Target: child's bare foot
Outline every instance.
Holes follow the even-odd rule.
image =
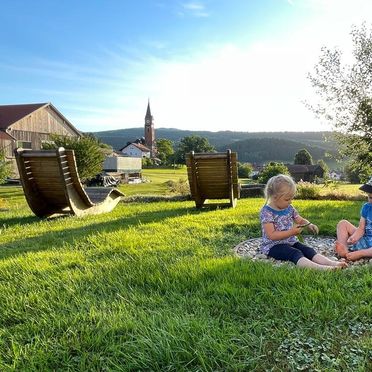
[[[346,257],[346,256],[349,252],[347,246],[337,241],[336,240],[335,246],[335,250],[337,254],[341,257]]]
[[[336,260],[332,260],[330,259],[326,266],[332,266],[330,267],[336,268],[343,269],[348,267],[348,263],[344,260],[346,259]]]
[[[346,261],[342,261],[343,260],[339,261],[336,261],[336,265],[335,266],[341,269],[344,269],[348,267],[348,263]]]
[[[346,259],[350,261],[356,261],[365,257],[364,254],[363,250],[358,250],[360,251],[355,251],[347,253],[346,255]]]

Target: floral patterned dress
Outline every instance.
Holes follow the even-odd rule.
[[[279,240],[273,240],[269,239],[265,232],[263,227],[265,223],[273,223],[275,231],[285,231],[291,229],[294,221],[299,215],[296,209],[290,204],[286,209],[282,210],[276,210],[267,205],[265,205],[260,212],[260,218],[262,233],[262,242],[260,247],[260,251],[265,254],[268,254],[269,250],[274,246],[280,244],[287,244],[292,245],[299,241],[296,236],[291,236],[285,239]]]

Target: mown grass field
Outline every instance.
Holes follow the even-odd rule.
[[[0,195],[8,210],[0,211],[0,371],[140,371],[280,371],[303,370],[336,371],[371,371],[372,329],[372,268],[366,266],[335,272],[317,272],[286,265],[279,267],[234,257],[231,248],[241,241],[259,235],[258,212],[264,201],[260,198],[239,200],[236,209],[196,210],[192,201],[164,201],[152,203],[122,203],[110,214],[81,218],[69,217],[40,220],[31,213],[19,187],[0,187]],[[294,204],[302,214],[318,225],[322,235],[334,235],[337,221],[346,217],[357,223],[362,201],[309,201],[295,200]]]

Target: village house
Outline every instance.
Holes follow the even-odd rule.
[[[140,143],[134,142],[128,144],[119,150],[119,151],[125,155],[138,158],[150,158],[151,154],[151,153],[150,149]]]
[[[343,173],[341,171],[335,170],[331,170],[329,173],[329,178],[336,181],[342,180],[343,176]]]
[[[286,164],[290,174],[292,177],[296,182],[303,181],[310,182],[314,182],[316,177],[321,178],[323,178],[324,174],[324,171],[320,165],[312,165],[292,164]]]
[[[26,149],[38,150],[42,148],[42,143],[50,141],[50,135],[53,134],[76,137],[80,137],[81,133],[73,126],[71,122],[67,119],[50,103],[37,103],[32,104],[0,105],[0,148],[4,153],[6,160],[12,161],[14,173],[17,174],[14,154],[14,150],[19,147]]]

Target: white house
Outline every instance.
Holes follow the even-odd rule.
[[[145,146],[141,144],[137,143],[131,143],[118,150],[121,152],[125,155],[132,157],[143,158],[143,157],[150,158],[151,154],[151,151]]]
[[[341,180],[343,176],[343,173],[341,171],[335,170],[331,170],[329,173],[329,175],[330,179],[335,180]]]

